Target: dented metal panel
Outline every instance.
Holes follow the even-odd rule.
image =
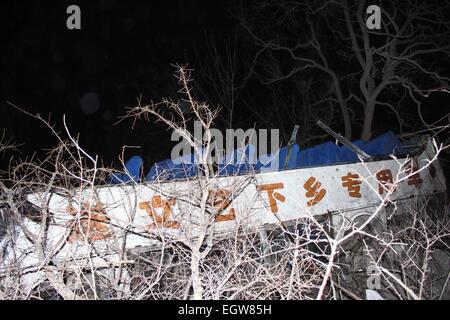
[[[421,170],[434,155],[433,145],[429,144],[424,152],[411,159],[396,159],[318,167],[212,179],[209,204],[207,208],[211,214],[205,217],[214,221],[216,235],[220,237],[234,234],[237,226],[246,229],[253,229],[266,225],[295,220],[305,216],[336,212],[346,212],[376,206],[386,196],[391,183],[403,179],[396,187],[390,199],[395,200],[407,199],[415,195],[428,195],[445,191],[445,180],[438,161]],[[127,247],[150,245],[149,234],[163,234],[170,237],[181,237],[189,240],[197,236],[199,225],[203,224],[199,208],[201,189],[197,180],[184,181],[155,184],[125,185],[79,190],[69,197],[52,194],[49,203],[49,209],[54,215],[53,232],[56,238],[66,234],[70,246],[79,246],[84,236],[102,246],[109,243],[116,243],[127,229]],[[39,206],[48,199],[42,199],[40,194],[29,195],[29,201]],[[411,170],[418,172],[404,180]],[[77,226],[77,216],[80,220]]]
[[[121,249],[138,250],[158,246],[161,238],[190,242],[198,236],[202,226],[212,224],[215,239],[235,236],[237,232],[254,232],[258,229],[292,223],[303,217],[340,213],[350,217],[363,212],[372,212],[387,195],[392,183],[401,179],[389,199],[407,201],[415,196],[426,196],[444,192],[446,188],[444,176],[437,160],[428,166],[428,162],[435,157],[434,147],[430,142],[423,152],[412,159],[395,159],[299,169],[240,176],[210,179],[206,215],[200,215],[201,186],[198,180],[149,184],[105,186],[73,191],[70,196],[52,194],[47,198],[38,193],[29,195],[28,200],[36,206],[41,206],[48,201],[51,221],[48,231],[46,246],[55,257],[54,261],[76,261],[76,267],[90,266],[107,267],[117,262]],[[16,257],[6,255],[4,260],[20,258],[18,262],[22,268],[34,268],[38,262],[32,244],[19,229],[15,244]],[[25,217],[25,225],[33,232],[40,230],[40,225]],[[43,276],[39,273],[31,273],[23,280],[33,284]]]

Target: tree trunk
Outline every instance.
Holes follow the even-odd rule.
[[[375,106],[375,102],[373,101],[368,101],[366,104],[364,121],[361,135],[361,139],[365,142],[367,142],[372,136],[372,125],[374,113]]]
[[[349,140],[351,140],[352,132],[350,117],[348,113],[348,111],[347,106],[344,106],[341,108],[342,112],[344,121],[345,137]]]
[[[343,96],[342,91],[339,80],[336,74],[330,70],[329,71],[333,79],[335,90],[336,95],[340,106],[343,119],[344,123],[344,131],[345,129],[344,136],[349,140],[351,140],[352,132],[351,122],[347,104]]]
[[[192,254],[191,259],[191,270],[192,274],[191,274],[193,290],[193,294],[192,299],[195,300],[202,300],[203,298],[203,288],[201,282],[199,266],[200,262],[200,254],[199,250],[193,250],[191,254]]]

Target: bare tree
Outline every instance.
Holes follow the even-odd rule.
[[[361,125],[361,139],[367,141],[372,136],[372,125],[375,111],[386,108],[397,117],[400,130],[411,123],[407,117],[412,112],[406,108],[410,103],[417,104],[417,113],[423,125],[427,125],[421,114],[420,103],[433,92],[448,92],[449,79],[445,66],[450,54],[448,43],[450,34],[449,24],[446,19],[450,6],[438,1],[428,1],[384,2],[380,5],[382,22],[380,30],[369,30],[366,24],[366,10],[373,2],[361,1],[296,1],[260,0],[243,7],[238,13],[243,27],[255,42],[257,49],[247,77],[255,76],[262,83],[268,86],[291,83],[303,78],[321,79],[306,90],[320,92],[319,104],[332,104],[339,107],[345,130],[345,136],[351,139],[354,122]]]
[[[369,266],[374,266],[379,273],[381,286],[377,290],[383,298],[402,299],[437,299],[447,296],[448,278],[434,276],[434,257],[438,250],[448,252],[449,222],[448,211],[441,211],[448,201],[432,205],[427,197],[416,197],[416,203],[394,201],[393,194],[399,186],[413,176],[430,169],[445,146],[434,142],[434,156],[417,170],[411,170],[411,158],[392,159],[399,167],[398,173],[387,183],[374,187],[377,172],[370,171],[369,164],[363,163],[362,168],[367,171],[364,181],[379,198],[379,202],[371,208],[317,215],[307,212],[292,223],[276,223],[262,232],[251,223],[252,219],[237,219],[229,207],[235,196],[248,186],[259,182],[255,173],[218,179],[217,173],[210,168],[211,126],[217,111],[193,97],[189,69],[180,66],[177,71],[182,100],[167,99],[160,103],[133,107],[126,116],[137,119],[154,117],[182,136],[193,149],[197,160],[198,175],[187,181],[165,181],[163,172],[146,187],[175,203],[179,210],[174,218],[153,215],[153,224],[145,227],[134,221],[138,207],[142,209],[147,203],[137,205],[136,192],[142,185],[135,182],[113,187],[124,191],[113,204],[99,203],[102,192],[109,193],[111,187],[103,183],[112,170],[101,166],[97,158],[87,154],[72,135],[64,118],[67,140],[60,139],[60,144],[43,159],[28,159],[11,166],[0,182],[1,217],[7,216],[7,231],[0,235],[0,297],[4,299],[365,299]],[[139,236],[140,241],[151,240],[151,246],[127,248],[127,240],[132,236]],[[124,225],[117,225],[114,219],[106,217],[105,210],[118,206]],[[200,139],[189,130],[189,122],[194,119],[201,121],[204,133]],[[218,224],[227,219],[236,219],[229,236],[224,237]],[[254,216],[252,209],[256,200],[249,196],[248,203],[239,212],[239,217]],[[52,197],[69,204],[63,215],[52,207]],[[27,196],[31,194],[36,198],[32,204]],[[175,224],[179,232],[170,232]],[[63,251],[71,244],[71,250]]]
[[[232,128],[235,123],[235,110],[238,99],[239,91],[238,85],[239,85],[237,61],[237,49],[236,38],[227,40],[225,46],[225,50],[221,51],[213,40],[206,38],[207,53],[206,58],[198,54],[197,60],[199,67],[196,69],[200,71],[197,78],[200,85],[196,86],[211,104],[214,101],[223,108],[221,113],[216,116],[223,121],[226,128]]]

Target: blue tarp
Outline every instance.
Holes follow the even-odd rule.
[[[355,162],[359,161],[359,159],[356,153],[347,147],[343,145],[340,149],[339,154],[339,158],[340,162]],[[352,142],[354,144],[365,152],[365,144],[362,140],[357,140]]]
[[[146,181],[167,180],[181,179],[188,178],[196,176],[197,172],[197,168],[195,159],[194,154],[190,154],[182,158],[177,159],[173,161],[170,159],[165,160],[158,163],[154,164],[146,176]]]
[[[111,175],[108,182],[112,184],[116,184],[125,183],[132,181],[139,183],[140,179],[141,170],[143,163],[142,157],[138,156],[134,156],[128,160],[125,164],[125,173],[115,173]]]
[[[269,154],[260,156],[255,165],[256,153],[256,148],[251,144],[242,148],[234,150],[232,153],[228,154],[218,166],[218,176],[224,176],[242,174],[254,171],[274,171],[285,169],[285,163],[288,152],[288,147],[283,147],[273,156]],[[313,166],[353,162],[359,161],[358,156],[351,150],[344,146],[338,146],[330,141],[322,144],[309,148],[300,151],[297,144],[291,145],[291,155],[288,164],[287,169],[292,169]],[[154,164],[146,176],[145,181],[155,181],[158,177],[162,180],[167,180],[183,179],[193,177],[197,175],[198,170],[194,155],[190,154],[173,161],[169,159]],[[390,131],[366,143],[359,140],[352,142],[371,156],[379,156],[388,155],[394,153],[396,148],[403,146],[400,140]],[[127,174],[117,173],[112,175],[109,182],[113,184],[122,183],[133,181],[139,182],[140,178],[141,168],[143,163],[142,158],[138,156],[133,156],[125,165]]]
[[[286,169],[294,169],[296,166],[296,160],[298,156],[299,150],[299,145],[295,144],[291,146],[291,152],[289,160]],[[289,147],[282,147],[279,151],[279,167],[277,168],[283,169],[285,168],[285,164],[289,151]]]
[[[303,167],[308,166],[330,164],[334,164],[340,162],[339,158],[339,154],[340,148],[331,142],[327,142],[311,148],[300,151],[297,156],[296,167]]]
[[[277,171],[281,169],[294,169],[298,166],[296,166],[297,156],[299,152],[299,147],[297,144],[293,144],[290,148],[291,148],[291,152],[289,160],[286,168],[285,167],[286,161],[289,151],[289,147],[287,146],[280,148],[278,152],[274,155],[269,154],[265,155],[262,155],[258,158],[254,168],[257,171],[262,171],[266,172],[271,171]]]
[[[256,159],[256,151],[253,145],[250,144],[246,146],[235,150],[231,153],[225,156],[223,160],[218,165],[219,170],[218,171],[218,176],[225,176],[239,174],[243,174],[254,171],[253,159]]]
[[[271,154],[268,154],[258,157],[257,162],[255,165],[255,170],[258,171],[263,170],[261,169],[269,170],[269,168],[271,168],[273,161],[276,157],[277,156],[272,156]],[[275,171],[279,168],[277,167],[272,171]]]
[[[390,131],[366,143],[364,151],[372,156],[379,156],[388,155],[394,153],[394,149],[400,146],[401,144],[400,140]]]
[[[315,166],[320,165],[344,163],[351,162],[355,162],[360,161],[358,157],[352,150],[345,146],[340,147],[331,142],[326,142],[326,143],[310,148],[304,150],[298,153],[297,160],[297,167]],[[354,144],[371,156],[379,156],[388,155],[394,153],[395,149],[401,146],[400,140],[390,131],[366,143],[362,142],[361,140],[353,141]]]

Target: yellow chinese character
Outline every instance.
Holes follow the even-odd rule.
[[[221,222],[235,220],[236,218],[236,213],[234,208],[230,208],[227,214],[222,214],[223,210],[224,211],[231,205],[232,201],[231,199],[232,193],[230,190],[220,189],[215,191],[210,191],[208,197],[208,204],[214,207],[217,212],[215,219],[216,222]]]
[[[79,211],[70,204],[67,208],[67,212],[75,217],[79,212],[79,220],[74,221],[74,226],[68,239],[68,241],[72,243],[76,241],[83,241],[85,237],[91,241],[103,240],[112,236],[107,225],[109,218],[106,213],[104,206],[101,202],[97,202],[95,206],[88,203],[82,203]]]
[[[416,163],[411,159],[407,167],[407,174],[409,175],[407,183],[409,184],[407,185],[413,185],[417,188],[419,188],[421,184],[422,186],[423,181],[418,171],[418,167]]]
[[[179,228],[179,223],[175,221],[169,221],[171,211],[171,207],[175,204],[176,200],[174,199],[164,200],[161,196],[157,195],[152,197],[152,200],[149,202],[143,202],[139,203],[139,208],[146,210],[149,216],[153,218],[154,222],[147,227],[150,229],[156,225],[157,227],[172,228]],[[162,209],[162,214],[157,213],[156,209]]]
[[[284,187],[283,183],[275,183],[271,184],[259,185],[257,187],[257,191],[266,191],[268,195],[270,208],[271,208],[272,213],[277,213],[278,209],[277,200],[283,202],[285,202],[285,197],[281,194],[277,192],[274,191],[277,189],[283,189]]]
[[[324,197],[326,195],[326,191],[325,189],[321,189],[322,184],[313,177],[311,177],[305,182],[304,187],[305,191],[306,190],[305,196],[308,198],[313,198],[307,202],[307,206],[310,207],[315,205],[321,201]]]
[[[376,173],[376,178],[379,184],[379,194],[382,195],[386,189],[393,185],[393,178],[391,170],[387,169],[386,170],[382,170]]]
[[[361,198],[361,194],[360,191],[361,187],[360,186],[362,182],[361,181],[358,174],[355,174],[349,173],[345,176],[342,176],[341,179],[343,183],[342,184],[343,188],[347,188],[349,196],[352,197],[357,198]]]

